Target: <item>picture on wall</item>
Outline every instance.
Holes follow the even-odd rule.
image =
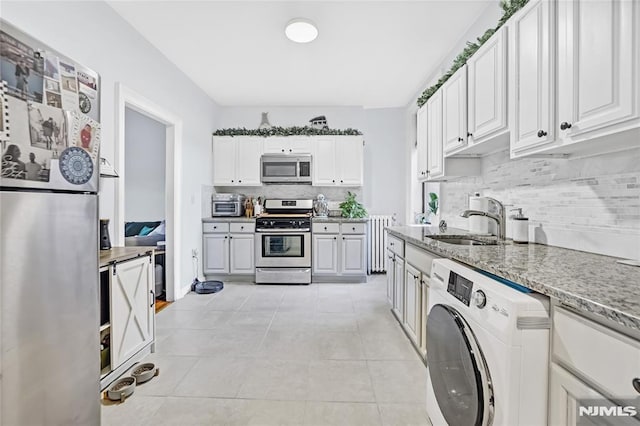
[[[22,99],[40,103],[43,99],[43,76],[44,60],[41,54],[26,44],[21,42],[3,31],[0,31],[0,74],[2,78],[7,84],[7,94]]]

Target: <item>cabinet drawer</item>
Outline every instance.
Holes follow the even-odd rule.
[[[553,319],[553,358],[560,362],[612,396],[618,398],[633,397],[638,396],[632,385],[633,378],[640,377],[640,342],[634,340],[617,332],[562,308],[555,308]]]
[[[365,234],[366,232],[366,224],[364,223],[342,223],[341,226],[341,230],[343,234]]]
[[[206,233],[217,233],[228,232],[229,230],[229,223],[225,222],[206,222],[208,223],[203,223],[203,232]]]
[[[339,228],[340,224],[338,223],[313,223],[312,226],[312,232],[315,233],[339,233]]]
[[[406,244],[405,251],[405,259],[407,263],[409,263],[428,276],[430,276],[431,268],[433,259],[439,258],[440,257],[435,255],[417,247],[411,244]]]
[[[253,233],[255,230],[255,223],[253,222],[239,222],[235,223],[233,222],[229,224],[230,226],[230,232],[233,233]]]
[[[404,241],[391,235],[388,235],[387,240],[388,240],[387,244],[387,248],[393,252],[403,257],[404,257]]]

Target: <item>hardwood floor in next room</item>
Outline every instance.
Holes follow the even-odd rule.
[[[307,286],[257,286],[252,284],[228,283],[222,292],[210,295],[189,294],[157,314],[157,352],[146,358],[159,366],[161,374],[149,382],[138,386],[134,394],[123,404],[102,405],[102,425],[285,425],[426,425],[426,369],[391,313],[387,304],[385,275],[377,275],[365,284],[314,284]]]

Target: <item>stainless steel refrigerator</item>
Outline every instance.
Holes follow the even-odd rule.
[[[2,20],[0,28],[0,75],[2,81],[0,141],[2,150],[0,192],[0,425],[94,425],[100,423],[100,395],[98,233],[99,138],[99,78],[96,73],[76,63]]]

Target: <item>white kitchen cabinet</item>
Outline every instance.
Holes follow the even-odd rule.
[[[213,137],[213,183],[217,186],[257,186],[261,185],[260,178],[260,159],[263,152],[263,138],[259,137],[247,137],[243,136],[233,137]]]
[[[418,111],[416,117],[416,127],[417,149],[417,177],[419,181],[426,180],[428,176],[427,174],[428,168],[428,156],[427,152],[428,138],[427,131],[428,133],[427,120],[427,106],[423,105]]]
[[[404,259],[398,255],[396,255],[394,261],[394,296],[393,311],[400,322],[403,323],[404,321],[404,308],[404,284],[405,266]]]
[[[220,219],[214,222],[208,221],[203,223],[203,275],[255,275],[255,221],[243,221],[239,222]]]
[[[610,128],[613,132],[621,129],[611,127],[636,118],[635,127],[638,127],[638,87],[640,75],[638,69],[638,25],[640,18],[638,1],[601,0],[597,1],[575,0],[558,2],[558,131],[564,145],[589,137],[590,131],[601,137],[605,132],[593,132]]]
[[[406,263],[405,269],[404,290],[405,295],[404,302],[404,318],[403,325],[407,334],[414,344],[418,347],[420,346],[420,341],[421,289],[421,273],[409,263]]]
[[[311,138],[307,136],[290,136],[286,137],[269,137],[264,140],[264,153],[271,154],[311,154]]]
[[[210,234],[203,234],[203,272],[205,275],[210,274],[229,274],[229,248],[228,233],[212,233]]]
[[[490,38],[480,48],[467,62],[468,90],[468,144],[470,148],[476,146],[475,152],[482,154],[489,153],[503,146],[508,148],[508,132],[507,73],[507,37],[508,27],[504,26]],[[503,144],[489,147],[483,150],[482,147],[488,146],[484,142],[491,141],[501,135],[506,135]],[[462,151],[469,154],[471,150],[466,149]]]
[[[313,185],[318,186],[363,186],[363,140],[361,136],[318,136],[312,138],[313,148]]]
[[[255,238],[253,233],[248,233],[244,234],[238,233],[233,233],[229,235],[229,251],[230,255],[229,262],[229,272],[232,274],[255,274],[254,253],[254,245]]]
[[[340,273],[347,275],[366,275],[366,264],[365,247],[366,235],[343,235],[341,243],[341,265]]]
[[[442,117],[442,91],[438,90],[427,102],[427,151],[428,167],[427,174],[429,179],[436,179],[444,176],[444,165]]]
[[[554,16],[555,4],[545,0],[532,0],[511,18],[508,25],[509,33],[509,64],[510,146],[512,159],[549,146],[555,141],[555,81],[555,45]]]
[[[155,296],[153,290],[152,267],[153,263],[152,258],[148,255],[117,263],[111,265],[110,301],[111,333],[111,365],[114,369],[153,341],[154,337],[154,312]]]
[[[467,68],[464,64],[444,83],[441,89],[442,94],[443,146],[445,156],[456,152],[467,146]]]
[[[321,274],[338,275],[338,234],[313,234],[313,274]]]
[[[394,287],[395,272],[394,269],[394,253],[390,250],[386,248],[386,267],[385,265],[386,273],[387,295],[387,300],[390,306],[393,306],[394,292],[395,294]]]

